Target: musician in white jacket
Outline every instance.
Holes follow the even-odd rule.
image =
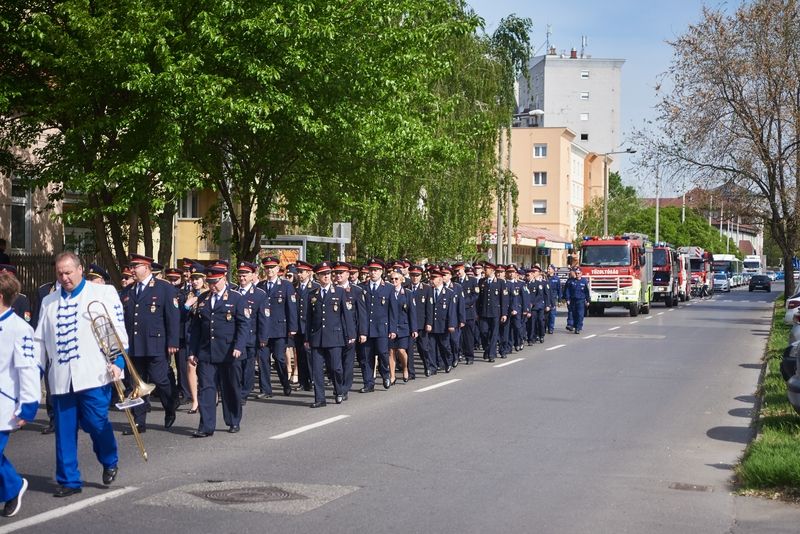
[[[97,459],[103,465],[102,480],[107,486],[116,478],[118,469],[117,445],[108,415],[108,410],[113,390],[112,381],[120,378],[125,363],[120,355],[114,363],[108,363],[94,336],[87,308],[91,302],[98,301],[104,304],[114,323],[125,349],[128,344],[121,302],[113,286],[89,284],[85,280],[80,259],[72,252],[63,252],[56,257],[55,270],[61,289],[46,296],[41,305],[39,320],[34,337],[42,369],[49,368],[48,376],[55,416],[56,452],[56,477],[59,487],[54,494],[58,498],[81,492],[82,482],[78,465],[77,438],[78,426],[90,434]]]
[[[6,503],[1,515],[8,517],[15,515],[20,509],[22,497],[27,489],[28,482],[18,474],[4,453],[11,432],[23,426],[35,417],[41,395],[40,384],[40,372],[34,352],[33,329],[27,322],[16,315],[11,305],[20,290],[20,284],[12,275],[0,274],[0,501]]]

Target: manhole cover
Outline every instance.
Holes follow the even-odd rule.
[[[191,494],[219,504],[232,504],[259,503],[281,501],[298,500],[307,499],[304,495],[291,492],[275,486],[262,486],[260,487],[220,488],[220,489],[197,492],[190,492]]]
[[[602,334],[598,337],[607,337],[625,339],[665,339],[667,336],[663,335],[635,334],[613,333],[609,333],[605,334]]]
[[[700,485],[684,483],[673,483],[669,485],[669,489],[673,489],[686,491],[709,492],[713,492],[713,486]]]

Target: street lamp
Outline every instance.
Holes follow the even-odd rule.
[[[616,154],[631,154],[636,153],[636,149],[629,148],[622,151],[613,151],[601,154],[600,155],[604,157],[604,191],[603,212],[604,216],[603,229],[603,236],[608,236],[608,191],[609,187],[608,182],[608,156]]]

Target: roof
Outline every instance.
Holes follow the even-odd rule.
[[[547,229],[525,224],[520,224],[512,230],[516,239],[514,244],[524,246],[549,248],[554,249],[568,249],[572,247],[572,242],[556,233]],[[492,225],[490,232],[490,243],[497,243],[496,227],[496,223]]]

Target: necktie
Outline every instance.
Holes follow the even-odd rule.
[[[137,286],[136,291],[136,295],[138,298],[141,294],[143,290],[143,285],[142,283],[138,283]]]
[[[272,288],[273,284],[272,282],[268,282],[267,286],[268,292],[270,292]]]
[[[213,294],[211,298],[211,305],[212,309],[215,308],[217,300],[217,295],[215,294]]]
[[[376,290],[377,284],[373,283],[371,285],[371,293],[374,294]]]
[[[326,296],[327,290],[323,288],[321,292],[322,299],[324,300],[325,296]]]
[[[440,294],[440,290],[438,288],[435,293],[435,301],[438,302]]]

